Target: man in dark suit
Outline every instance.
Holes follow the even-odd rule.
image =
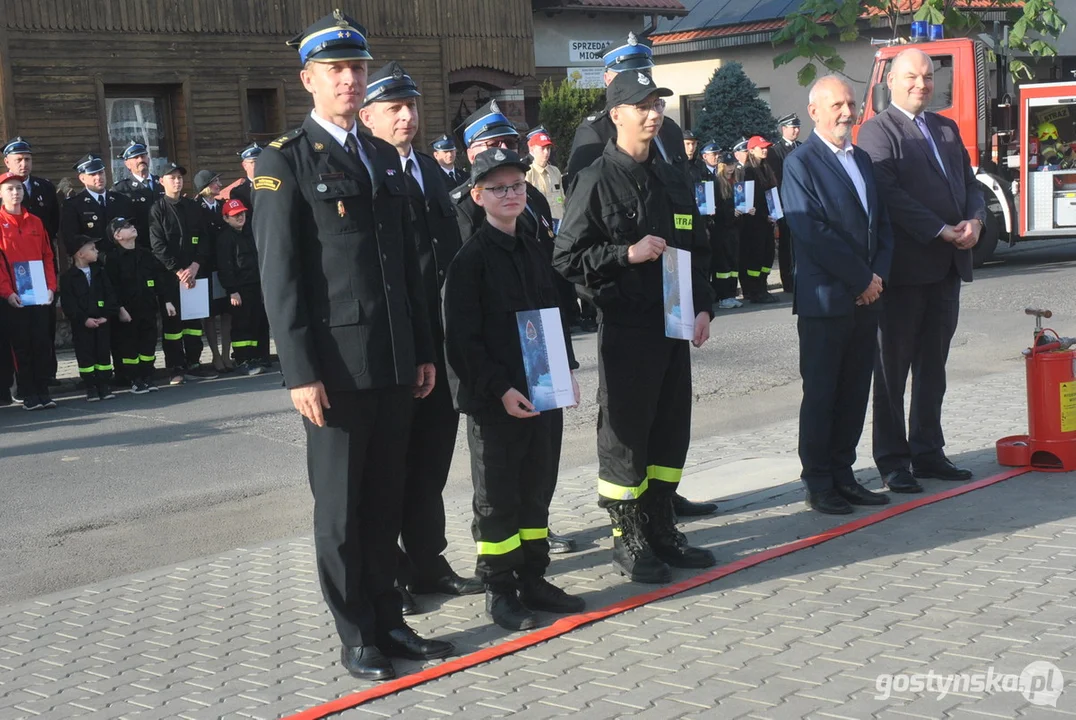
[[[395,147],[410,190],[418,241],[418,251],[435,348],[437,377],[441,378],[429,396],[416,402],[407,454],[407,472],[404,479],[405,500],[397,577],[404,615],[418,611],[410,592],[421,594],[440,593],[455,595],[483,593],[483,583],[475,578],[461,578],[442,555],[447,547],[445,510],[442,497],[452,462],[459,420],[448,384],[444,356],[444,336],[441,307],[441,292],[449,265],[462,245],[453,204],[441,176],[445,174],[433,158],[416,151],[413,141],[419,127],[419,112],[416,98],[421,96],[416,84],[400,64],[392,61],[369,76],[366,97],[358,116],[373,135]]]
[[[301,126],[274,141],[260,154],[253,183],[254,226],[267,314],[277,342],[281,368],[294,405],[304,417],[309,478],[314,498],[314,530],[319,579],[342,643],[341,663],[353,677],[384,681],[396,675],[389,657],[428,659],[444,657],[454,650],[449,642],[422,639],[404,623],[394,587],[406,468],[407,440],[412,421],[413,397],[427,397],[435,385],[434,353],[407,183],[394,147],[359,133],[356,115],[365,97],[368,58],[365,29],[337,9],[288,43],[299,50],[304,88],[313,96],[314,109]]]
[[[884,480],[893,492],[922,492],[916,477],[961,481],[971,478],[971,472],[954,466],[945,456],[940,414],[946,387],[945,364],[957,323],[961,281],[972,281],[972,253],[985,221],[985,203],[955,122],[926,110],[933,94],[933,62],[924,52],[909,48],[895,58],[887,80],[893,105],[863,125],[858,137],[859,145],[874,161],[877,180],[893,221],[895,240],[894,258],[880,324],[874,395],[874,460]],[[911,415],[905,428],[904,394],[908,373],[913,366]]]
[[[434,158],[443,174],[449,193],[469,181],[469,174],[455,166],[457,150],[454,140],[448,134],[444,134],[431,143]]]
[[[793,312],[797,314],[803,396],[800,413],[799,449],[808,507],[826,514],[848,514],[854,505],[882,505],[889,499],[859,486],[852,471],[862,430],[869,393],[882,291],[892,262],[893,238],[886,207],[881,200],[869,157],[851,144],[851,128],[856,114],[852,87],[839,76],[826,76],[817,81],[810,92],[809,112],[816,128],[806,143],[784,162],[782,196],[797,258]]]

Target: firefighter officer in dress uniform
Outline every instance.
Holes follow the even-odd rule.
[[[789,113],[778,120],[781,137],[770,150],[768,158],[777,178],[779,189],[783,179],[783,165],[786,158],[802,144],[798,139],[801,129],[801,122],[796,113]],[[790,229],[783,216],[778,222],[778,260],[783,292],[793,293],[794,265]]]
[[[135,206],[126,195],[106,189],[105,163],[100,156],[91,153],[86,155],[73,166],[84,189],[68,198],[61,207],[59,234],[64,241],[80,234],[94,238],[99,252],[103,256],[114,243],[107,235],[107,225],[114,217],[135,218]]]
[[[46,179],[32,175],[32,145],[21,137],[16,137],[5,144],[3,152],[4,161],[7,171],[24,178],[24,199],[21,207],[40,219],[53,246],[53,256],[57,259],[56,242],[59,225],[59,204],[55,186]],[[57,315],[55,310],[59,298],[55,296],[49,310],[49,337],[55,337]],[[54,344],[48,373],[50,386],[60,385],[56,380],[57,364]],[[0,356],[5,353],[4,340],[0,339]],[[8,388],[0,381],[0,397]],[[60,270],[57,262],[54,267],[59,278]],[[0,367],[4,367],[5,359],[0,357]],[[5,371],[0,370],[0,377],[6,377]],[[6,361],[10,362],[10,350]]]
[[[245,176],[235,185],[231,189],[229,193],[229,199],[237,199],[243,202],[248,209],[247,222],[245,226],[245,232],[253,227],[252,217],[252,182],[255,175],[257,160],[261,153],[263,148],[254,142],[241,150],[236,154],[241,158],[241,164]]]
[[[442,497],[450,469],[460,417],[455,410],[445,368],[441,292],[449,265],[462,244],[440,165],[431,157],[416,151],[413,142],[420,124],[416,99],[421,94],[415,82],[398,63],[392,61],[369,76],[365,99],[358,116],[374,136],[396,147],[401,169],[410,188],[417,229],[418,252],[436,354],[436,375],[439,379],[429,397],[416,401],[407,454],[407,470],[404,480],[406,501],[403,512],[397,580],[404,615],[419,611],[409,592],[420,594],[442,593],[452,595],[479,594],[485,587],[477,578],[461,578],[442,555],[447,547],[445,511]]]
[[[153,175],[150,171],[150,157],[148,149],[144,144],[132,140],[123,153],[123,160],[129,176],[114,183],[112,191],[126,196],[132,203],[133,213],[130,219],[138,233],[137,244],[149,250],[149,211],[155,201],[165,193],[159,176]]]
[[[494,99],[470,115],[461,127],[469,163],[473,164],[477,156],[487,149],[500,147],[517,153],[520,137],[514,125],[501,111]],[[527,182],[525,210],[517,220],[520,233],[525,237],[533,239],[552,263],[554,240],[555,235],[551,210],[545,196],[535,187]],[[457,188],[449,195],[456,206],[456,213],[462,239],[465,243],[482,225],[486,212],[473,201],[469,182]],[[558,276],[556,288],[564,327],[570,327],[576,320],[580,311],[574,288]],[[574,540],[548,530],[549,552],[554,554],[569,553],[575,550]],[[555,465],[559,466],[562,437],[562,410],[549,411],[556,425],[553,434]],[[576,369],[579,365],[570,357],[571,369]]]
[[[586,288],[599,311],[598,359],[599,371],[597,445],[599,461],[598,504],[609,511],[614,535],[613,567],[636,582],[660,583],[671,580],[670,566],[702,569],[715,563],[709,550],[691,547],[676,527],[674,499],[690,443],[691,369],[688,341],[667,337],[663,286],[669,247],[690,251],[690,265],[679,270],[691,273],[694,308],[692,342],[698,348],[708,339],[713,297],[709,282],[710,244],[695,202],[694,188],[685,172],[663,161],[652,141],[661,127],[663,99],[673,92],[660,87],[641,69],[620,72],[607,89],[606,115],[618,130],[599,159],[580,173],[556,242],[554,267],[570,281]]]
[[[746,165],[748,156],[748,138],[742,137],[733,147],[733,154],[737,164],[737,177],[742,177],[744,169]]]
[[[431,148],[433,152],[433,156],[444,175],[450,192],[463,185],[469,181],[469,174],[456,166],[456,160],[457,150],[455,142],[449,135],[444,134],[431,143]]]
[[[570,153],[565,178],[569,195],[578,172],[594,163],[603,153],[609,141],[616,137],[616,128],[609,117],[607,108],[591,115],[577,128]],[[604,72],[603,79],[607,88],[620,72],[644,70],[647,74],[654,65],[651,48],[643,41],[637,39],[634,33],[630,33],[626,43],[610,45],[603,53]],[[676,122],[663,115],[661,127],[653,141],[662,159],[687,173],[689,160],[685,150],[683,132]],[[693,514],[707,514],[716,510],[716,506],[703,513]]]
[[[449,642],[422,639],[404,623],[395,584],[407,451],[414,397],[427,397],[435,385],[434,351],[412,217],[411,196],[395,147],[359,133],[356,117],[366,93],[368,51],[365,28],[336,9],[287,43],[299,50],[303,86],[312,96],[314,108],[301,126],[272,141],[259,157],[253,182],[254,228],[268,317],[276,339],[282,374],[306,430],[309,480],[314,498],[314,532],[319,580],[341,641],[341,663],[352,676],[370,681],[395,678],[391,656],[419,660],[445,657],[455,650]]]

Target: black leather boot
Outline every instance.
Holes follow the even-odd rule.
[[[690,546],[685,536],[676,527],[677,518],[671,494],[648,491],[643,495],[642,504],[648,520],[645,525],[647,539],[655,555],[670,566],[684,568],[705,568],[713,566],[716,561],[710,550]]]
[[[612,565],[623,575],[636,582],[659,584],[670,582],[671,572],[668,566],[655,555],[646,538],[643,528],[643,517],[639,501],[616,502],[608,508],[610,516],[614,541]]]

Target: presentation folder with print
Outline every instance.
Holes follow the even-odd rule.
[[[49,304],[48,290],[43,261],[36,260],[12,263],[16,292],[23,306],[38,305],[45,305]]]
[[[538,310],[520,311],[516,313],[520,341],[527,383],[528,398],[538,412],[572,406],[575,400],[559,307]]]
[[[766,191],[766,196],[768,212],[768,216],[776,220],[782,219],[784,217],[782,205],[780,200],[778,188],[772,188]]]
[[[686,250],[667,247],[662,257],[663,269],[663,284],[665,319],[665,335],[670,338],[686,340],[692,340],[694,336],[694,322],[695,314],[693,303],[691,265],[691,252]]]
[[[696,201],[700,215],[715,215],[715,194],[713,181],[704,181],[695,183]]]
[[[743,213],[747,213],[754,208],[754,181],[745,181],[734,184],[734,197],[735,209]]]

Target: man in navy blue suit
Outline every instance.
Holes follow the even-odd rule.
[[[976,245],[985,221],[984,199],[955,121],[926,110],[933,96],[933,60],[921,50],[909,48],[895,57],[887,79],[892,105],[863,125],[858,136],[860,147],[872,157],[879,188],[892,217],[895,245],[886,301],[880,320],[873,412],[873,450],[875,462],[886,485],[894,492],[914,493],[923,491],[916,477],[960,481],[972,478],[970,470],[957,467],[945,457],[941,413],[946,386],[945,364],[958,319],[961,282],[972,281],[972,248]],[[912,376],[911,416],[905,420],[904,397],[909,371]]]
[[[825,514],[851,514],[854,505],[884,505],[890,498],[867,490],[857,483],[852,469],[863,427],[871,380],[882,294],[892,261],[893,239],[887,211],[879,196],[870,157],[851,143],[851,130],[855,115],[854,91],[844,79],[833,75],[820,78],[810,90],[808,110],[816,128],[805,144],[785,160],[782,189],[783,207],[791,232],[795,262],[794,312],[797,316],[803,396],[800,412],[799,449],[808,507]]]

